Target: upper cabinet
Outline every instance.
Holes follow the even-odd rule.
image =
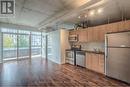
[[[100,31],[99,27],[94,27],[92,28],[93,36],[92,41],[99,41],[99,29]]]
[[[118,30],[121,31],[125,31],[130,30],[130,21],[129,20],[127,21],[118,22]]]
[[[128,30],[130,30],[130,20],[124,22],[125,24],[125,28],[123,29]]]
[[[125,21],[114,23],[103,25],[98,26],[94,27],[88,27],[90,28],[76,30],[70,31],[70,35],[77,34],[79,37],[79,42],[104,42],[105,40],[105,35],[106,33],[117,32],[130,30],[130,20],[126,21]]]
[[[93,27],[88,29],[88,42],[104,42],[105,40],[105,33],[107,33],[106,25],[102,25],[102,26]]]
[[[77,31],[79,38],[79,42],[87,42],[88,39],[86,38],[88,37],[87,30],[85,29],[80,29],[82,30],[77,30],[78,32]]]
[[[110,23],[112,24],[107,24],[106,28],[107,32],[107,33],[114,32],[118,32],[118,23]]]
[[[87,38],[88,37],[87,39],[89,39],[86,41],[91,42],[92,42],[94,37],[92,36],[94,36],[93,33],[94,35],[93,28],[88,28],[87,30],[88,34]]]
[[[104,42],[105,40],[105,35],[107,32],[107,26],[106,25],[103,25],[98,27],[99,29],[99,34],[98,32],[99,36],[99,40],[100,42]]]

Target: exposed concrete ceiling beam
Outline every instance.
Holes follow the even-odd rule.
[[[50,18],[48,18],[45,20],[44,21],[44,22],[39,23],[39,27],[40,25],[39,29],[45,28],[47,26],[51,24],[53,24],[62,20],[66,18],[67,17],[68,17],[73,14],[78,13],[84,10],[89,9],[96,6],[100,5],[109,0],[89,0],[91,1],[87,3],[77,8],[76,8],[69,10],[65,10],[58,13],[54,15]]]

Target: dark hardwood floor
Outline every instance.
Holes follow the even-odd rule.
[[[0,67],[0,87],[94,87],[92,86],[97,87],[97,86],[100,87],[106,86],[113,87],[128,87],[129,85],[118,81],[113,79],[108,78],[103,75],[90,71],[84,68],[73,66],[68,64],[60,65],[54,63],[50,61],[42,60],[40,59],[42,58],[36,58],[38,59],[26,60],[16,61],[12,61],[5,63],[1,64]]]

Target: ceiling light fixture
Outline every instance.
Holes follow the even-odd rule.
[[[85,18],[87,18],[87,15],[85,15]]]
[[[94,10],[90,12],[90,14],[91,16],[95,14],[95,11]]]
[[[98,13],[102,13],[103,11],[103,9],[101,8],[97,10]]]
[[[79,19],[82,17],[78,16]]]

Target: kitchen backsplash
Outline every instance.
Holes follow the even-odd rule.
[[[92,51],[96,51],[94,50],[104,52],[105,50],[105,43],[97,42],[92,42],[90,43],[77,43],[80,44],[82,46],[82,50]]]

